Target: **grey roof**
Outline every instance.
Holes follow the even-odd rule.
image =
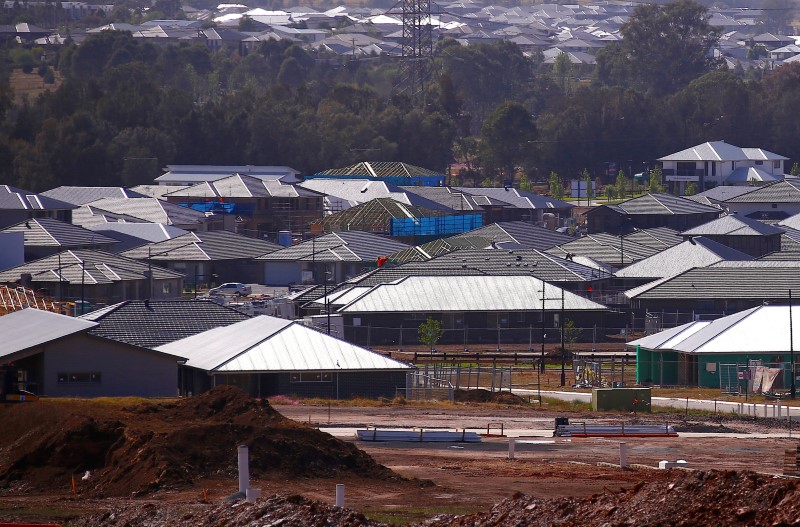
[[[122,214],[135,217],[148,222],[170,225],[188,225],[204,223],[206,217],[204,213],[154,198],[104,198],[86,205],[93,208],[116,214]]]
[[[700,198],[707,198],[712,201],[720,202],[724,202],[730,199],[758,190],[758,187],[752,186],[741,186],[719,185],[717,186],[692,196],[686,197],[689,199],[696,200]]]
[[[787,179],[781,181],[759,187],[753,191],[727,200],[728,203],[796,203],[800,202],[800,180],[794,179]]]
[[[90,332],[90,334],[147,348],[154,348],[214,328],[246,320],[250,317],[234,309],[220,305],[210,300],[152,300],[150,301],[127,301],[107,307],[80,317],[81,319],[98,323]]]
[[[163,199],[164,195],[173,192],[189,188],[187,185],[159,185],[155,184],[153,185],[138,185],[131,188],[131,190],[148,197],[152,197],[160,199]]]
[[[774,261],[779,260],[800,261],[800,232],[788,228],[785,233],[781,235],[781,250],[762,256],[759,260],[767,260]]]
[[[602,207],[608,207],[628,215],[680,215],[706,213],[712,212],[717,213],[721,212],[718,208],[702,204],[688,199],[667,194],[646,194],[641,196],[627,200],[616,205],[602,205],[591,210],[586,214],[591,214]]]
[[[97,246],[114,244],[118,241],[87,229],[51,218],[33,218],[4,229],[0,232],[22,232],[24,236],[24,245],[28,247],[74,247]]]
[[[18,281],[23,274],[30,274],[32,282],[64,282],[89,285],[106,284],[129,280],[145,280],[151,270],[147,264],[104,251],[80,249],[66,251],[17,266],[0,272],[0,282],[12,283]],[[152,266],[152,276],[154,280],[159,280],[184,277],[182,274]]]
[[[42,310],[27,308],[0,317],[0,334],[4,343],[0,347],[0,359],[74,334],[87,331],[97,325],[96,323]]]
[[[165,197],[179,198],[184,197],[219,198],[257,198],[315,196],[319,194],[293,184],[283,182],[279,180],[265,180],[254,176],[239,174],[235,174],[227,177],[197,184],[190,187],[165,194]]]
[[[188,233],[182,236],[163,241],[145,245],[126,251],[121,255],[136,259],[147,259],[151,258],[155,261],[212,261],[242,259],[250,259],[284,248],[280,245],[226,231],[210,231],[197,233]]]
[[[625,292],[626,296],[642,300],[668,299],[686,301],[697,300],[742,299],[759,300],[788,298],[788,290],[800,291],[800,276],[797,265],[789,266],[784,262],[773,262],[753,261],[751,262],[724,262],[724,266],[718,265],[702,268],[695,268],[675,276]],[[770,264],[783,265],[779,267],[766,267],[762,264]]]
[[[475,196],[483,196],[498,200],[507,203],[512,207],[526,209],[543,209],[547,210],[556,209],[570,209],[574,207],[573,204],[546,196],[539,195],[514,188],[494,188],[472,187],[456,187],[458,191],[465,192]]]
[[[166,168],[167,172],[154,180],[158,182],[164,182],[193,183],[203,181],[213,181],[225,178],[235,174],[247,175],[267,180],[281,180],[286,183],[293,183],[297,181],[296,176],[300,174],[297,170],[286,166],[262,166],[240,165],[168,165]]]
[[[723,260],[752,260],[751,256],[704,237],[697,237],[690,241],[686,241],[632,264],[625,268],[617,271],[615,275],[619,277],[636,277],[659,278],[677,275],[691,268],[708,266]]]
[[[470,193],[448,187],[430,186],[400,186],[399,188],[408,193],[417,195],[424,198],[435,202],[453,211],[462,212],[480,211],[490,203],[483,199],[478,199]]]
[[[41,195],[76,205],[81,205],[105,198],[130,198],[147,197],[144,195],[123,187],[92,187],[70,186],[61,186],[41,193]]]
[[[621,238],[607,233],[598,233],[584,236],[546,251],[550,254],[562,256],[569,254],[588,257],[600,262],[620,267],[648,257],[660,251],[660,249],[634,242],[629,242],[625,236]]]
[[[97,208],[90,204],[86,204],[75,209],[72,214],[72,223],[86,228],[90,228],[97,225],[101,225],[121,223],[151,223],[144,219],[125,214],[114,213],[103,209]]]
[[[660,161],[734,161],[757,160],[786,160],[787,158],[764,150],[759,148],[742,148],[731,145],[723,141],[715,141],[713,142],[707,142],[658,159]]]
[[[568,311],[604,311],[608,309],[604,306],[531,276],[445,276],[441,277],[419,276],[409,276],[392,283],[375,286],[358,298],[337,311],[343,313],[418,313],[492,311],[526,311],[541,310],[544,295],[545,310],[561,310],[563,297],[564,309]]]
[[[139,245],[149,242],[155,242],[162,241],[185,235],[190,231],[159,223],[151,223],[147,222],[137,223],[101,223],[89,226],[87,229],[95,232],[104,233],[112,237],[114,232],[137,238],[143,241]]]
[[[442,211],[450,211],[450,207],[436,202],[416,193],[410,192],[401,187],[379,180],[359,179],[355,178],[341,179],[330,179],[321,178],[306,180],[298,186],[327,196],[326,200],[328,210],[334,212],[379,198],[390,198],[404,204]]]
[[[785,230],[736,214],[729,214],[706,223],[682,232],[681,235],[685,237],[690,236],[773,236],[780,235]]]
[[[495,223],[464,233],[453,236],[452,238],[481,237],[493,242],[504,242],[509,241],[530,249],[544,250],[573,240],[573,237],[566,235],[522,221],[505,222]]]
[[[378,257],[386,256],[410,247],[406,244],[399,242],[391,238],[369,233],[357,231],[349,231],[328,234],[259,257],[258,260],[279,261],[309,261],[330,262],[349,261],[353,262],[364,261],[376,261]]]
[[[6,185],[0,185],[0,210],[67,210],[76,209],[75,205],[45,196],[17,188]]]
[[[187,366],[211,372],[281,372],[304,371],[349,371],[408,370],[410,366],[382,355],[338,339],[297,322],[266,316],[260,316],[252,319],[213,329],[160,346],[156,350],[188,357]]]
[[[783,174],[774,175],[755,167],[738,167],[725,178],[726,184],[746,184],[752,182],[756,182],[760,183],[777,181],[783,179]]]
[[[631,242],[658,250],[662,250],[673,246],[683,242],[683,238],[678,231],[665,227],[657,227],[646,229],[638,229],[630,233],[625,235],[625,242]]]

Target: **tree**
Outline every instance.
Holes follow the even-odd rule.
[[[551,172],[549,175],[549,192],[550,196],[556,199],[560,200],[564,198],[565,190],[563,185],[559,176],[556,172]]]
[[[691,182],[686,186],[684,194],[686,196],[692,196],[696,194],[697,192],[697,185],[695,182]]]
[[[790,173],[791,175],[796,177],[800,175],[800,165],[796,162],[795,162],[792,167]]]
[[[673,93],[697,77],[718,67],[722,63],[712,52],[719,39],[719,33],[709,22],[710,16],[706,7],[692,0],[679,0],[665,5],[649,4],[638,4],[627,22],[621,26],[622,40],[611,44],[598,53],[598,80],[608,85],[623,85],[632,83],[641,89],[660,95]]]
[[[582,175],[582,179],[586,186],[586,192],[587,206],[589,205],[592,199],[594,199],[594,190],[593,192],[591,177],[587,169],[584,169]]]
[[[650,177],[649,182],[650,188],[649,192],[652,194],[657,193],[664,193],[664,188],[662,185],[662,170],[659,166],[650,171]]]
[[[623,170],[619,170],[615,183],[616,193],[617,197],[624,200],[627,196],[628,186],[628,181]]]
[[[568,54],[562,51],[556,58],[553,65],[553,76],[556,83],[561,90],[565,95],[569,95],[571,92],[572,82],[575,67],[570,60]]]
[[[576,327],[574,320],[566,320],[563,327],[564,337],[564,341],[568,344],[567,348],[571,348],[573,344],[577,341],[581,334],[581,328]]]
[[[529,143],[536,138],[536,128],[528,111],[522,104],[515,102],[506,102],[499,105],[487,119],[482,128],[480,148],[482,163],[487,175],[492,174],[497,174],[508,180],[513,180],[517,166],[525,165],[530,158],[532,149]]]
[[[420,342],[430,347],[431,354],[433,353],[434,347],[442,337],[443,333],[441,322],[435,319],[429,317],[419,326],[418,335]]]

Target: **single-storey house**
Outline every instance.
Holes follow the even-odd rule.
[[[589,210],[586,214],[587,233],[627,233],[634,229],[649,229],[657,227],[665,227],[676,230],[681,231],[706,223],[715,219],[722,213],[722,209],[668,194],[646,194],[617,204],[600,205]]]
[[[199,393],[219,384],[235,384],[257,398],[281,394],[338,399],[356,397],[392,397],[405,390],[407,374],[414,370],[411,366],[329,335],[295,321],[266,316],[260,316],[231,325],[217,328],[160,346],[156,350],[171,354],[186,355],[187,361],[182,367],[181,384],[183,393]]]
[[[50,397],[89,397],[112,396],[172,397],[177,395],[178,363],[182,357],[93,335],[89,333],[98,323],[37,309],[28,308],[0,317],[0,328],[3,344],[0,348],[0,365],[16,370],[19,388]]]

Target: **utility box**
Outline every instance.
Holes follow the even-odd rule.
[[[619,410],[631,412],[651,412],[651,388],[594,388],[592,394],[592,409],[595,411],[608,411]]]

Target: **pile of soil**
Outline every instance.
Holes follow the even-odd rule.
[[[517,495],[496,505],[487,512],[464,516],[443,515],[421,523],[416,527],[536,527],[685,526],[708,525],[723,527],[762,525],[776,527],[800,526],[800,495],[794,482],[766,477],[749,472],[693,472],[675,471],[675,478],[670,481],[659,480],[639,484],[628,491],[608,492],[588,498],[543,499]],[[314,525],[333,527],[388,527],[381,523],[369,521],[360,514],[297,496],[287,497],[274,496],[251,504],[238,502],[203,506],[161,507],[151,503],[141,504],[132,503],[70,523],[69,527],[85,527],[145,525],[167,525],[177,527],[209,527],[223,525],[230,527],[259,527],[263,526],[304,527]]]
[[[614,493],[609,492],[583,499],[566,498],[554,500],[546,500],[517,495],[494,506],[489,512],[461,517],[440,517],[424,523],[424,527],[498,527],[512,525],[519,527],[534,527],[677,526],[713,525],[717,527],[754,526],[790,527],[800,525],[800,495],[795,482],[746,472],[725,471],[691,472],[676,471],[678,475],[672,482],[640,483],[630,490]]]
[[[61,487],[69,488],[73,475],[77,478],[80,492],[92,496],[112,496],[137,495],[156,490],[188,487],[205,478],[235,477],[237,472],[237,446],[249,446],[250,474],[255,478],[277,473],[292,477],[333,477],[340,473],[355,473],[383,480],[400,477],[354,446],[303,424],[287,419],[272,408],[266,400],[256,400],[234,386],[221,386],[199,396],[174,402],[152,403],[109,409],[97,403],[70,404],[69,411],[59,412],[64,406],[53,400],[20,405],[0,413],[0,461],[0,488],[22,481],[33,491],[46,491]]]
[[[494,392],[484,389],[465,390],[460,389],[454,391],[454,398],[455,402],[470,403],[491,403],[513,405],[522,405],[528,403],[521,397],[509,392]]]

